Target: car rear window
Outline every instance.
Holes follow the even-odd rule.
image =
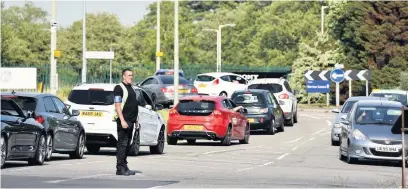
[[[22,110],[27,111],[35,111],[37,103],[37,101],[36,99],[32,97],[18,96],[14,96],[11,98]]]
[[[253,105],[262,105],[266,104],[265,101],[264,95],[261,93],[246,92],[242,93],[234,93],[231,98],[234,102],[235,104],[244,106]]]
[[[195,116],[207,116],[211,114],[215,108],[216,105],[214,101],[208,101],[204,100],[200,101],[187,100],[183,100],[181,101],[180,101],[177,107],[177,111],[180,115]]]
[[[156,75],[174,75],[174,71],[160,71],[155,74]],[[184,76],[183,72],[180,72],[179,70],[179,76],[184,77]]]
[[[174,77],[168,76],[170,77],[162,77],[160,78],[164,85],[165,84],[174,84]],[[179,78],[179,84],[189,84],[191,83],[187,80],[183,78]]]
[[[1,102],[1,115],[15,116],[18,117],[24,117],[23,111],[22,113],[20,107],[16,106],[16,104],[9,100],[2,99]]]
[[[270,91],[272,93],[278,93],[283,91],[283,89],[282,85],[278,84],[252,84],[248,86],[248,89],[262,89]]]
[[[215,78],[211,76],[205,75],[199,75],[201,76],[197,76],[196,81],[203,82],[209,82],[214,80]]]
[[[404,106],[407,106],[408,104],[407,99],[407,95],[391,93],[374,93],[370,96],[379,97],[384,97],[389,99],[389,100],[401,102]]]
[[[94,89],[96,90],[90,89],[92,90],[72,90],[68,98],[69,101],[77,104],[86,105],[110,105],[114,104],[114,100],[113,91],[105,91],[101,89]]]

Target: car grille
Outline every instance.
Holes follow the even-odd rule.
[[[376,148],[370,148],[370,152],[375,156],[390,157],[400,157],[402,153],[401,149],[399,152],[379,152],[374,149]]]
[[[389,141],[389,143],[386,143],[387,140],[370,140],[373,142],[378,144],[387,145],[397,145],[401,144],[401,141],[396,140],[394,141]]]

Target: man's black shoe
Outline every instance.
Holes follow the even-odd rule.
[[[116,175],[121,175],[128,176],[132,174],[128,171],[124,170],[119,170],[121,171],[116,171]]]
[[[130,175],[135,175],[136,173],[136,172],[129,169],[127,165],[125,168],[125,169],[128,173],[129,172]]]

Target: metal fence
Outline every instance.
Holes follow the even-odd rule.
[[[63,64],[57,65],[58,81],[58,89],[70,89],[81,82],[81,73],[82,69],[81,67]],[[131,68],[134,72],[134,82],[140,82],[146,78],[154,74],[155,70],[156,70],[155,65],[139,66],[122,64],[119,66],[114,66],[112,69],[112,82],[116,83],[120,82],[121,72],[124,68]],[[87,83],[110,83],[110,69],[109,65],[99,65],[87,64]],[[190,78],[194,80],[197,74],[209,72],[214,72],[216,69],[216,65],[200,64],[188,64],[180,66],[183,71],[186,78]],[[264,72],[268,70],[281,71],[287,71],[288,67],[261,67],[251,68],[246,65],[237,65],[225,64],[221,67],[223,72],[234,72],[245,71]],[[50,71],[50,64],[45,64],[33,66],[27,66],[23,64],[12,66],[15,67],[37,67],[37,82],[43,85],[45,92],[49,91]],[[172,69],[174,65],[166,64],[162,64],[161,69]]]

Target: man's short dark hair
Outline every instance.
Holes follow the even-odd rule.
[[[133,71],[129,68],[126,68],[122,70],[122,76],[124,76],[125,72],[129,71]]]

